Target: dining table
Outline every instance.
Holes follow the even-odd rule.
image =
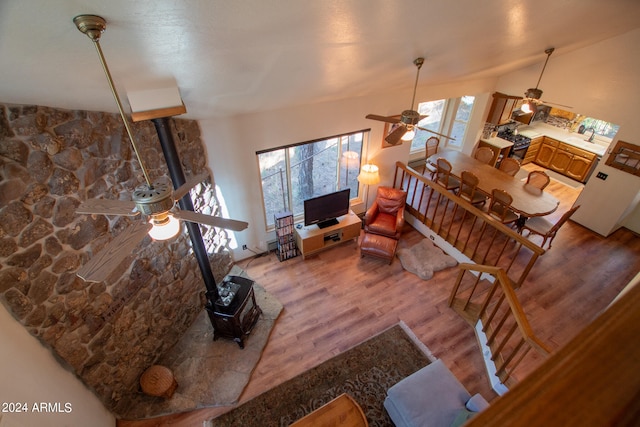
[[[452,166],[451,175],[461,180],[461,173],[466,170],[475,174],[479,180],[477,189],[489,197],[491,197],[493,189],[501,189],[510,194],[513,199],[510,208],[520,216],[523,221],[527,218],[552,214],[558,207],[560,201],[550,194],[521,180],[487,164],[481,162],[461,152],[453,150],[443,150],[427,158],[427,162],[436,166],[438,157],[446,159]]]

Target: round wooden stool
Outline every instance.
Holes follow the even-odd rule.
[[[178,385],[171,370],[161,365],[154,365],[145,370],[145,371],[140,378],[140,384],[144,393],[153,396],[168,398],[171,398]]]

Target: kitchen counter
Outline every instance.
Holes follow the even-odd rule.
[[[564,130],[554,126],[543,123],[535,123],[535,124],[518,128],[519,134],[533,139],[534,138],[542,136],[547,136],[573,146],[593,153],[601,157],[605,154],[609,144],[606,142],[597,141],[591,142],[586,141],[591,134],[581,134]]]
[[[489,163],[491,166],[495,166],[499,160],[503,158],[508,156],[512,146],[514,145],[513,143],[504,139],[497,137],[492,137],[488,138],[482,138],[479,142],[478,147],[482,147],[484,146],[488,147],[493,151],[494,155]]]
[[[513,146],[513,143],[504,139],[497,137],[493,137],[489,138],[483,138],[480,140],[501,150],[505,148],[509,148]]]

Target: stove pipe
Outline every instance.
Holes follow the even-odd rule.
[[[176,189],[186,182],[170,127],[169,117],[151,119],[155,126],[172,181],[175,189]],[[184,221],[188,230],[194,252],[207,290],[206,294],[212,304],[219,298],[217,285],[210,266],[207,252],[200,229],[199,224],[187,221]],[[193,204],[189,192],[179,200],[179,205],[182,210],[187,210],[194,211]]]

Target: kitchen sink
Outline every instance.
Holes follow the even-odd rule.
[[[582,148],[589,150],[593,150],[596,146],[593,142],[590,142],[583,138],[578,137],[574,136],[571,136],[566,138],[565,139],[566,142],[577,147]]]
[[[586,139],[574,136],[571,136],[566,138],[566,141],[571,143],[580,144],[586,143],[588,144],[592,144]]]
[[[576,147],[601,155],[605,152],[606,149],[607,148],[593,142],[588,142],[584,137],[574,136],[569,136],[564,138],[565,142]]]

